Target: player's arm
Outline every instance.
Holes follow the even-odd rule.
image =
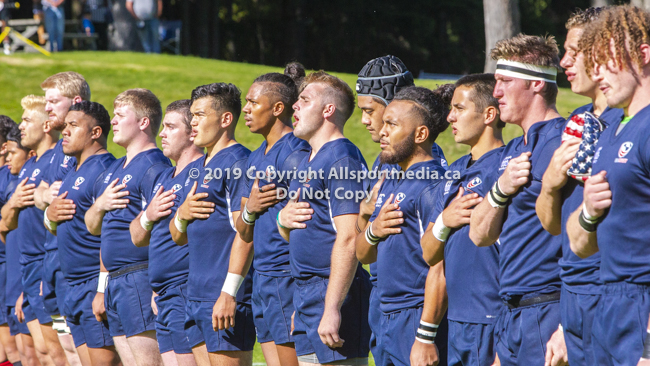
[[[368,198],[363,200],[360,204],[359,214],[358,214],[355,227],[357,234],[357,240],[361,240],[360,236],[364,236],[372,216],[376,209],[375,207],[381,186],[385,180],[385,176],[382,171],[380,178],[373,188]],[[357,242],[356,247],[357,257],[362,263],[367,264],[372,263],[376,261],[376,246],[374,249],[367,246],[368,242],[367,240],[365,243]]]
[[[370,222],[362,233],[357,234],[355,244],[355,250],[357,259],[364,264],[374,263],[377,259],[377,245],[390,235],[401,233],[401,228],[397,227],[404,222],[403,214],[399,209],[399,204],[393,202],[394,195],[392,193],[379,210],[374,220]]]
[[[425,295],[423,309],[420,322],[416,338],[412,347],[410,357],[411,365],[415,366],[436,365],[439,361],[438,350],[434,342],[438,327],[443,318],[448,306],[448,300],[446,286],[446,280],[444,272],[444,262],[440,262],[429,269],[425,285]]]
[[[269,208],[282,201],[278,197],[278,193],[275,184],[270,184],[259,187],[259,179],[256,178],[251,188],[249,198],[243,197],[241,203],[241,214],[236,222],[236,228],[242,239],[247,242],[252,242],[256,218]]]
[[[102,258],[100,249],[99,255],[100,263],[100,270],[97,288],[97,291],[92,303],[92,307],[93,313],[97,321],[102,321],[107,319],[106,310],[105,311],[104,293],[107,286],[109,273],[105,267]]]
[[[581,139],[573,138],[562,143],[554,153],[542,179],[542,187],[535,206],[537,215],[544,229],[553,235],[557,235],[561,234],[562,194],[562,189],[568,181],[568,177],[567,172],[570,167],[581,142]]]
[[[178,245],[184,245],[188,242],[186,230],[188,225],[195,219],[207,219],[214,212],[215,202],[201,201],[209,196],[208,192],[196,193],[199,182],[195,181],[184,201],[179,208],[176,213],[173,220],[171,220],[169,225],[172,238]]]
[[[69,192],[64,192],[52,201],[50,205],[49,204],[44,213],[44,218],[43,222],[45,227],[54,235],[57,235],[57,229],[58,223],[68,220],[71,220],[76,212],[76,206],[73,200],[66,198]]]
[[[214,330],[224,330],[235,326],[236,300],[237,292],[250,268],[253,259],[254,249],[252,241],[248,242],[241,238],[241,235],[236,234],[232,245],[227,276],[218,299],[213,308],[212,322]],[[240,211],[232,212],[234,221],[240,215]]]
[[[324,312],[318,330],[322,342],[328,346],[334,348],[342,347],[344,341],[339,336],[339,330],[341,318],[340,309],[347,294],[355,274],[358,265],[358,261],[355,254],[355,245],[356,233],[355,224],[358,213],[335,216],[333,219],[337,230],[336,239],[332,249],[330,275],[325,298]]]
[[[174,203],[175,195],[173,190],[163,191],[164,187],[161,186],[156,192],[148,204],[145,211],[143,211],[130,223],[130,232],[132,240],[135,246],[140,247],[144,247],[149,245],[151,236],[151,232],[155,223],[171,214]]]
[[[278,230],[282,237],[288,242],[290,238],[290,232],[295,229],[303,229],[307,227],[306,223],[303,222],[310,220],[313,213],[313,209],[311,209],[310,204],[306,202],[297,202],[300,194],[300,189],[298,189],[294,198],[290,199],[286,206],[278,213],[278,216],[276,221]]]
[[[572,251],[578,256],[582,258],[586,258],[598,252],[597,233],[597,225],[605,214],[607,209],[611,206],[612,200],[612,196],[605,171],[602,171],[597,174],[592,176],[585,182],[583,200],[584,204],[579,207],[570,217],[567,223],[567,233],[569,238]]]
[[[528,182],[531,169],[530,156],[531,152],[525,152],[518,157],[510,160],[508,166],[495,183],[491,190],[486,195],[486,199],[476,206],[471,216],[469,238],[478,246],[489,246],[495,243],[498,239],[502,229],[504,215],[510,196],[515,194],[519,188]]]
[[[96,199],[94,204],[89,209],[86,213],[84,219],[88,231],[93,235],[97,236],[101,235],[102,224],[104,216],[107,212],[117,209],[122,209],[126,208],[129,202],[129,198],[125,198],[130,192],[122,190],[127,186],[123,184],[116,185],[120,179],[116,179],[111,182],[101,195]]]
[[[26,207],[34,205],[34,196],[36,187],[35,184],[26,184],[29,178],[26,178],[18,184],[14,192],[8,202],[4,205],[0,211],[2,218],[1,220],[4,226],[10,231],[16,229],[18,225],[18,217],[21,210]]]

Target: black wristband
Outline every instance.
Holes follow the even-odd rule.
[[[646,340],[645,338],[644,347],[643,353],[641,357],[643,359],[650,359],[650,331],[647,331]]]
[[[599,222],[591,222],[586,219],[583,211],[581,211],[578,218],[580,226],[586,231],[590,233],[592,233],[596,231]]]
[[[500,201],[503,201],[509,199],[510,196],[502,192],[500,189],[498,179],[495,183],[495,192],[494,192],[500,199],[501,197]]]

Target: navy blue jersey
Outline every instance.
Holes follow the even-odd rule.
[[[274,183],[278,189],[287,189],[291,181],[288,175],[295,171],[299,163],[309,154],[310,148],[307,142],[294,136],[293,133],[288,133],[278,140],[266,154],[267,144],[265,140],[260,147],[251,153],[248,159],[245,197],[248,198],[255,178],[262,171],[267,178],[259,180],[259,187]],[[255,222],[254,233],[254,260],[255,270],[268,276],[290,275],[289,254],[289,243],[281,237],[277,229],[276,219],[278,212],[288,203],[288,197],[260,214]]]
[[[60,193],[68,192],[66,199],[72,200],[76,206],[76,211],[72,219],[58,223],[57,236],[59,243],[59,256],[63,275],[70,284],[76,285],[98,276],[100,265],[99,257],[101,244],[101,236],[94,236],[87,230],[84,219],[86,213],[94,202],[94,192],[98,191],[103,183],[107,169],[116,161],[115,157],[109,153],[89,156],[78,169],[72,169],[64,178],[60,189]]]
[[[311,219],[305,222],[307,228],[294,230],[290,233],[290,252],[291,272],[294,277],[303,278],[314,276],[329,277],[331,264],[331,252],[336,239],[336,231],[333,218],[342,215],[359,213],[360,200],[345,197],[346,193],[351,195],[367,192],[368,184],[367,178],[359,179],[353,174],[363,171],[367,172],[367,167],[364,159],[359,149],[346,138],[341,138],[324,144],[315,156],[310,161],[309,156],[305,157],[298,167],[297,171],[304,176],[291,181],[290,192],[295,192],[300,189],[299,201],[309,203],[314,212]]]
[[[630,283],[646,285],[650,284],[650,246],[647,241],[650,236],[650,214],[648,210],[650,203],[650,106],[646,106],[633,117],[617,135],[616,133],[621,121],[613,124],[602,133],[598,142],[592,170],[593,175],[606,170],[612,197],[612,204],[597,229],[598,244],[601,255],[601,280],[605,283],[626,281]]]
[[[487,178],[479,188],[479,195],[484,196],[507,167],[509,160],[517,157],[526,152],[532,152],[530,159],[532,169],[529,181],[512,196],[505,213],[500,237],[496,245],[500,245],[500,297],[507,299],[514,295],[520,295],[532,293],[551,293],[559,290],[561,285],[559,276],[560,268],[557,261],[561,258],[561,238],[553,236],[544,230],[536,214],[535,205],[542,186],[541,180],[554,152],[559,147],[561,139],[556,138],[562,134],[566,119],[560,117],[536,123],[529,129],[526,144],[522,135],[509,142],[502,153],[500,165],[495,165],[495,174]]]
[[[381,301],[380,308],[383,313],[389,313],[411,308],[423,307],[424,299],[425,285],[430,266],[424,260],[420,240],[426,229],[435,204],[435,188],[442,180],[420,179],[407,176],[401,179],[394,179],[391,184],[382,186],[376,202],[375,209],[370,221],[374,221],[389,195],[394,194],[393,202],[399,204],[400,210],[403,214],[404,223],[400,225],[401,233],[391,235],[377,245],[377,287]],[[414,173],[421,170],[438,171],[442,176],[445,170],[436,159],[423,162],[415,163],[404,174]]]
[[[157,293],[161,293],[168,288],[187,282],[189,270],[189,249],[187,245],[179,246],[172,240],[169,228],[169,224],[183,200],[182,190],[183,186],[190,176],[190,169],[198,176],[199,169],[189,164],[184,169],[176,174],[176,167],[169,167],[159,175],[154,185],[145,195],[146,201],[150,203],[157,191],[163,186],[163,191],[173,190],[175,195],[174,205],[171,209],[172,213],[156,222],[151,232],[149,251],[149,280],[153,290]]]
[[[214,211],[208,219],[201,220],[197,219],[189,223],[187,230],[190,269],[188,281],[188,298],[197,301],[216,301],[219,296],[228,271],[231,248],[236,235],[232,213],[241,210],[241,198],[246,192],[245,178],[247,161],[250,151],[241,144],[236,144],[220,150],[207,164],[205,156],[192,163],[190,169],[195,168],[199,169],[199,175],[190,174],[190,178],[183,187],[183,196],[187,195],[194,182],[198,180],[197,194],[205,192],[210,195],[203,200],[215,203]],[[236,297],[238,302],[250,303],[250,298],[252,287],[252,267]]]
[[[98,198],[113,180],[119,179],[118,184],[127,184],[125,189],[130,193],[125,198],[129,198],[129,203],[126,208],[109,211],[104,215],[101,233],[101,253],[103,264],[108,271],[115,271],[125,266],[148,261],[148,253],[149,249],[145,247],[139,248],[133,245],[129,228],[130,224],[141,211],[145,205],[145,194],[148,194],[155,180],[160,173],[171,166],[169,159],[164,156],[161,150],[155,148],[138,153],[125,167],[126,156],[118,159],[107,169],[105,177],[102,183],[94,193],[94,199]]]
[[[63,140],[62,139],[58,141],[53,149],[53,153],[50,159],[50,163],[48,168],[44,173],[42,180],[47,184],[51,184],[57,181],[62,181],[68,172],[72,170],[76,167],[76,158],[64,154],[63,151],[62,144]],[[57,249],[57,237],[47,231],[46,233],[45,250],[52,250]]]
[[[570,215],[583,203],[583,198],[584,184],[573,178],[569,178],[568,182],[562,189],[562,213],[561,217],[562,233],[562,249],[563,255],[559,262],[561,269],[561,277],[564,284],[570,286],[572,292],[587,294],[599,294],[598,284],[600,283],[600,253],[597,253],[585,259],[580,258],[572,252],[566,229],[566,224]],[[607,108],[599,118],[605,126],[610,126],[622,120],[623,116],[623,110]],[[593,112],[593,104],[587,104],[573,112],[567,121],[574,115],[585,112]]]
[[[451,231],[444,248],[445,271],[449,304],[448,319],[458,322],[485,324],[493,323],[503,305],[499,295],[499,246],[477,247],[469,237],[469,224]],[[505,148],[501,147],[487,152],[470,166],[471,154],[462,157],[452,164],[449,169],[460,172],[460,178],[456,180],[449,180],[437,187],[436,192],[435,208],[429,221],[434,222],[441,213],[455,198],[461,185],[466,195],[476,193],[483,197],[487,189],[491,188],[484,182],[486,178],[493,174],[494,167],[500,163],[501,155]]]
[[[9,169],[7,165],[0,167],[0,192],[4,192],[9,184],[13,181],[15,177],[11,174]],[[5,246],[0,245],[0,264],[5,263],[6,258],[5,257]],[[0,208],[8,202],[3,199],[6,197],[0,197]]]
[[[43,258],[45,253],[46,229],[43,224],[43,216],[44,212],[35,206],[30,206],[21,210],[19,214],[17,231],[19,240],[21,247],[21,264],[26,264]],[[39,157],[32,157],[25,163],[19,175],[18,179],[22,180],[26,177],[30,177],[25,184],[34,184],[38,187],[43,177],[49,168],[50,160],[55,150],[50,149]]]
[[[6,269],[7,275],[5,293],[6,296],[5,301],[6,306],[15,306],[17,300],[23,291],[22,282],[22,265],[20,262],[21,253],[20,252],[20,244],[17,230],[12,230],[6,236]],[[8,183],[2,192],[2,197],[0,197],[3,205],[7,202],[15,190],[17,185],[20,181],[17,176],[12,176],[13,178]]]

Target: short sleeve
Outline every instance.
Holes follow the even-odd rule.
[[[429,222],[433,222],[438,215],[434,216],[436,211],[442,212],[442,199],[438,195],[439,190],[438,187],[442,186],[439,181],[425,188],[418,198],[417,205],[417,209],[423,228],[426,229]]]
[[[296,170],[302,161],[308,156],[309,152],[308,150],[301,149],[291,152],[286,158],[283,162],[281,167],[281,171],[288,172]],[[287,174],[287,183],[286,181],[287,186],[290,186],[291,180],[291,176]]]
[[[352,179],[352,173],[349,177],[334,176],[327,178],[327,188],[329,191],[329,201],[332,217],[348,214],[358,214],[359,210],[360,202],[355,200],[357,192],[367,192],[367,179]],[[331,167],[330,171],[324,173],[328,175],[334,172],[346,171],[345,169],[347,166],[347,172],[360,172],[367,169],[364,164],[350,157],[346,157],[334,163]],[[345,198],[346,192],[352,192],[352,198]]]
[[[446,180],[436,185],[433,189],[431,193],[431,199],[434,200],[430,203],[431,205],[431,209],[428,209],[429,213],[428,215],[422,214],[423,221],[426,220],[429,222],[434,222],[440,214],[444,211],[445,207],[445,202],[444,189],[447,184],[450,184],[454,181]]]
[[[240,159],[233,164],[230,169],[230,173],[226,180],[227,187],[230,197],[230,208],[231,212],[241,211],[241,200],[247,192],[248,186],[246,183],[247,179],[246,174],[246,170],[248,163],[248,159]],[[235,174],[238,170],[242,173],[239,176]]]
[[[139,186],[141,196],[148,200],[148,196],[151,194],[160,174],[168,168],[169,168],[169,165],[165,163],[157,163],[149,168],[144,174]]]

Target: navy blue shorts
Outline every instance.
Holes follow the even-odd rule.
[[[294,342],[291,332],[291,317],[294,311],[293,302],[293,294],[295,290],[294,280],[291,276],[281,277],[274,277],[268,276],[255,272],[253,279],[252,308],[258,341],[260,343],[273,342],[276,344],[282,344]]]
[[[187,334],[192,347],[198,346],[205,341],[207,351],[213,353],[227,351],[252,351],[256,340],[252,309],[249,305],[238,303],[235,316],[235,327],[227,330],[214,331],[212,324],[212,314],[215,301],[198,301],[188,300],[186,310],[187,314],[185,322],[185,329],[188,330],[193,327],[197,327],[199,332]]]
[[[23,274],[22,278],[24,298],[23,310],[26,308],[25,302],[28,302],[28,308],[35,317],[28,320],[28,322],[38,318],[39,324],[45,324],[52,323],[52,318],[44,309],[43,297],[40,295],[41,291],[41,285],[43,270],[43,260],[37,260],[23,266]],[[27,320],[27,313],[24,314]]]
[[[27,324],[27,321],[20,323],[17,318],[15,314],[15,307],[6,307],[6,316],[8,321],[7,323],[10,329],[10,333],[13,337],[19,334],[30,334]]]
[[[294,306],[296,310],[296,316],[301,322],[296,322],[294,334],[305,331],[306,337],[296,338],[296,352],[298,356],[315,353],[320,363],[325,363],[355,358],[368,358],[371,331],[368,322],[369,297],[372,285],[370,283],[368,273],[359,267],[341,309],[341,324],[339,330],[339,336],[346,341],[341,348],[332,349],[323,344],[318,333],[318,329],[324,310],[324,301],[329,280],[321,277],[315,277],[305,280],[296,279],[297,288],[294,294]]]
[[[100,348],[114,345],[113,340],[110,334],[107,321],[98,322],[93,314],[92,305],[97,289],[98,277],[79,284],[70,286],[67,291],[63,307],[64,311],[67,315],[66,320],[70,327],[76,348],[85,344],[90,348]]]
[[[538,365],[543,366],[545,361],[546,345],[553,333],[557,330],[560,323],[560,300],[534,305],[504,310],[498,318],[495,326],[496,330],[497,350],[501,365],[528,365],[533,366]]]
[[[181,285],[168,288],[159,294],[155,299],[156,304],[158,311],[155,327],[160,351],[161,354],[166,352],[173,351],[178,354],[191,354],[192,350],[187,333],[192,333],[199,332],[195,325],[186,331],[185,328],[187,283]]]
[[[42,276],[43,286],[43,300],[45,312],[50,315],[63,315],[67,316],[69,314],[60,314],[64,308],[64,300],[69,286],[61,271],[59,258],[58,249],[47,251],[43,260],[43,272]]]
[[[146,268],[126,273],[116,277],[109,276],[109,279],[105,294],[105,306],[108,320],[110,335],[114,337],[124,335],[131,337],[149,331],[154,331],[156,317],[152,310],[151,306],[152,290],[149,283],[148,276],[148,271]]]
[[[370,351],[377,362],[384,358],[383,351],[380,343],[382,315],[380,308],[380,301],[377,286],[372,285],[369,301],[369,313],[368,322],[371,330],[370,347]]]
[[[592,341],[592,329],[594,318],[596,314],[596,308],[600,298],[600,294],[578,294],[563,286],[560,302],[561,316],[570,366],[587,366],[596,365]]]
[[[0,289],[4,289],[0,292],[0,325],[8,324],[7,310],[6,301],[6,291],[4,290],[6,288],[7,278],[6,267],[6,263],[0,263]]]
[[[496,353],[496,344],[494,330],[494,324],[478,324],[450,321],[447,322],[449,326],[448,331],[449,338],[448,347],[448,365],[493,365]]]
[[[637,285],[626,283],[615,283],[602,285],[602,295],[598,303],[593,325],[593,347],[597,365],[636,365],[643,352],[645,339],[647,334],[648,318],[650,311],[650,286]]]

